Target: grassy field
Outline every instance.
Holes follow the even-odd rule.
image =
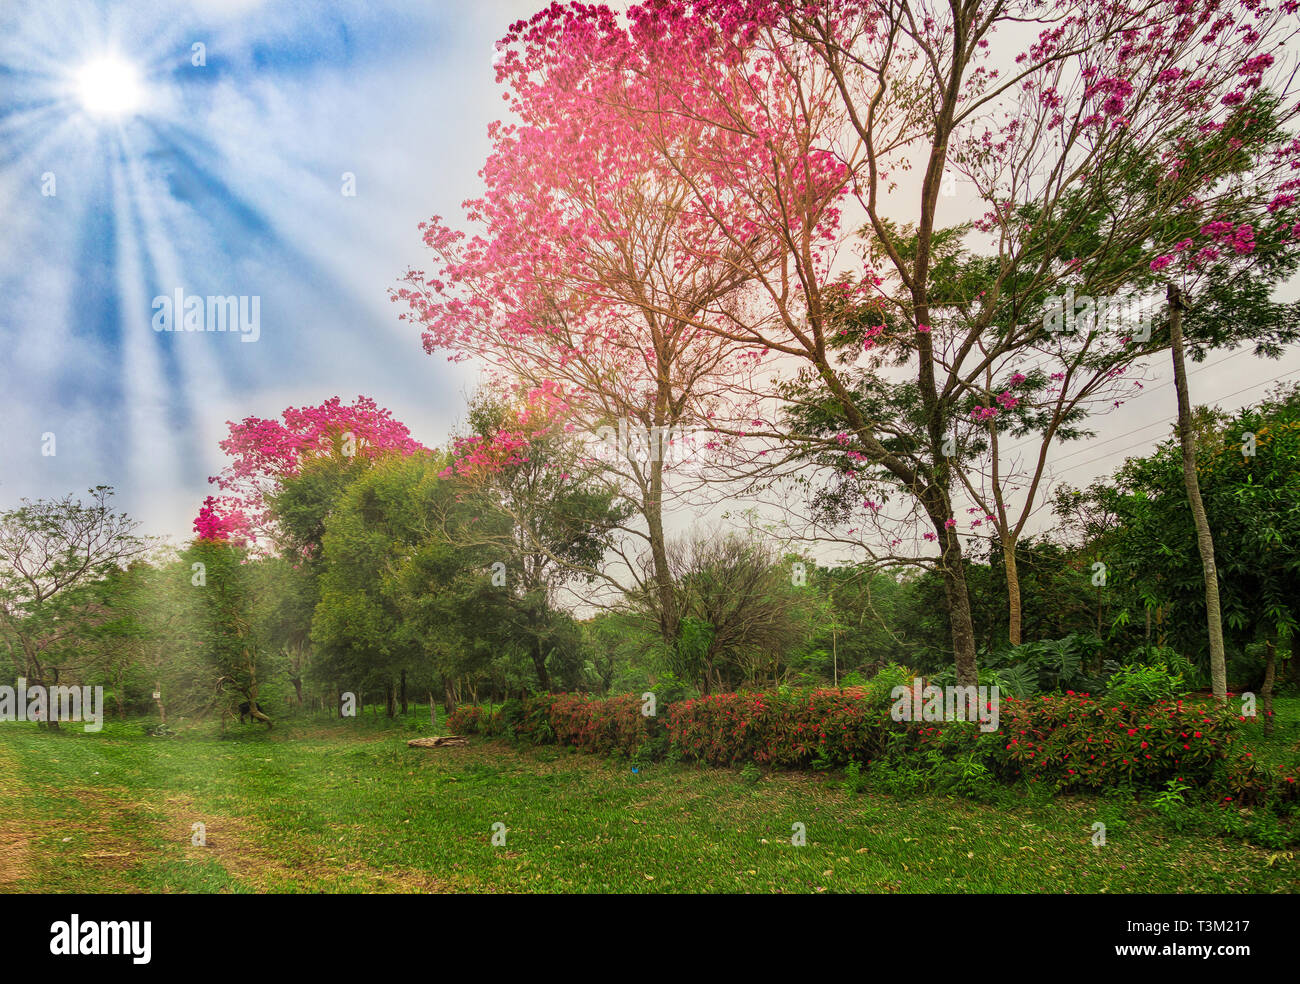
[[[755,781],[735,771],[664,765],[639,768],[552,748],[522,750],[479,738],[463,749],[410,749],[405,740],[431,728],[414,714],[408,721],[303,719],[266,732],[252,725],[178,738],[148,738],[138,723],[107,723],[102,733],[86,734],[77,725],[55,735],[28,725],[0,725],[0,890],[8,892],[740,892],[1294,892],[1300,873],[1296,852],[1276,852],[1224,838],[1174,834],[1151,813],[1130,804],[1117,824],[1114,803],[1093,798],[1019,799],[997,807],[938,796],[897,797],[845,793],[834,775],[774,774]],[[1092,847],[1092,823],[1106,815],[1110,830],[1106,847]],[[790,843],[796,822],[806,828],[806,847]],[[204,824],[205,847],[191,844],[196,823]],[[492,843],[496,823],[506,825],[505,846]]]

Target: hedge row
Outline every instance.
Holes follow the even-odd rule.
[[[864,690],[819,690],[792,694],[749,693],[712,695],[672,704],[658,716],[644,716],[640,699],[630,695],[599,699],[576,694],[538,695],[510,702],[491,715],[476,706],[462,707],[448,719],[452,732],[496,734],[535,744],[558,743],[596,754],[649,758],[669,757],[723,766],[751,762],[788,769],[846,766],[850,763],[898,765],[943,759],[977,763],[999,780],[1041,782],[1057,789],[1096,789],[1121,784],[1155,788],[1175,778],[1194,786],[1218,780],[1247,801],[1272,791],[1288,799],[1295,795],[1295,778],[1253,766],[1250,753],[1232,754],[1240,719],[1212,702],[1167,701],[1141,707],[1073,693],[1028,699],[1000,698],[998,731],[982,732],[974,722],[896,722],[890,718],[890,703]]]

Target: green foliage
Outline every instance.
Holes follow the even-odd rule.
[[[1023,698],[1042,693],[1059,692],[1069,689],[1085,690],[1090,678],[1087,672],[1087,663],[1095,659],[1100,647],[1100,640],[1089,634],[1073,633],[1061,639],[1026,642],[1016,647],[1003,647],[981,654],[980,685],[997,686],[1004,695]],[[955,670],[947,668],[931,679],[937,685],[947,685],[956,681]]]
[[[918,674],[910,668],[893,663],[888,663],[863,686],[864,695],[869,706],[876,708],[887,708],[894,702],[893,693],[898,686],[910,688]]]
[[[666,673],[676,680],[693,682],[696,689],[706,673],[706,660],[713,641],[714,631],[712,626],[701,618],[687,615],[679,622],[677,639],[668,654]]]
[[[843,784],[845,791],[853,795],[861,793],[865,787],[865,781],[860,763],[851,760],[845,767],[845,778]]]
[[[1260,639],[1288,640],[1295,632],[1300,611],[1300,554],[1288,547],[1300,539],[1300,390],[1291,385],[1259,404],[1231,414],[1201,410],[1196,417],[1198,476],[1215,543],[1225,641],[1239,654]],[[1148,457],[1130,459],[1110,482],[1099,484],[1088,494],[1116,517],[1113,526],[1097,544],[1114,576],[1111,580],[1125,622],[1145,621],[1147,611],[1157,611],[1167,640],[1202,663],[1206,655],[1204,586],[1194,527],[1183,487],[1181,451],[1176,441],[1167,441]]]
[[[660,672],[651,691],[655,694],[657,705],[665,707],[700,695],[698,689],[671,670]]]
[[[1173,668],[1169,663],[1187,665],[1181,657],[1170,661],[1161,656],[1150,665],[1128,664],[1118,669],[1107,682],[1106,693],[1108,699],[1135,704],[1148,704],[1182,697],[1187,691],[1182,670]]]
[[[1185,795],[1190,787],[1177,778],[1167,781],[1164,789],[1152,796],[1152,806],[1176,832],[1182,832],[1187,826],[1190,820],[1185,799]]]

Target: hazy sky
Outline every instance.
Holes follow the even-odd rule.
[[[436,213],[452,216],[477,187],[476,173],[487,151],[486,127],[501,105],[492,67],[493,43],[534,3],[283,2],[279,0],[101,3],[84,0],[6,0],[0,9],[0,272],[0,385],[5,415],[0,434],[0,506],[12,506],[21,496],[58,495],[102,482],[117,487],[121,503],[155,532],[183,537],[222,460],[217,444],[229,419],[276,415],[283,407],[367,394],[391,409],[427,443],[441,442],[459,414],[472,375],[422,351],[417,330],[399,320],[386,292],[408,265],[425,261],[416,224]],[[154,298],[187,295],[243,296],[260,298],[260,335],[154,331]],[[126,85],[131,112],[115,112],[115,89]],[[345,172],[354,176],[355,196],[345,196]]]
[[[117,487],[121,506],[145,520],[147,531],[182,538],[223,459],[217,447],[227,421],[364,393],[391,409],[426,444],[440,444],[460,415],[474,373],[422,352],[417,329],[400,321],[386,293],[407,266],[426,262],[416,225],[433,214],[459,217],[459,203],[479,192],[477,172],[487,152],[486,127],[504,108],[492,71],[493,44],[512,21],[535,11],[542,2],[208,0],[104,3],[87,0],[6,0],[0,10],[0,257],[0,508],[25,496],[60,495],[103,483]],[[1058,452],[1061,476],[1079,485],[1166,434],[1175,407],[1163,362],[1142,396],[1101,421],[1098,440]],[[172,298],[234,296],[259,300],[258,334],[154,331],[157,297]],[[1260,398],[1271,378],[1300,373],[1300,353],[1278,363],[1259,363],[1246,353],[1192,375],[1194,399],[1232,407]]]

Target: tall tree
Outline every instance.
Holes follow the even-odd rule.
[[[573,585],[597,581],[602,564],[630,510],[601,477],[601,463],[592,457],[590,446],[572,433],[565,407],[548,398],[547,390],[532,390],[515,399],[485,390],[471,402],[468,423],[471,433],[456,440],[454,469],[465,497],[485,513],[500,513],[508,522],[503,526],[473,525],[466,528],[467,541],[494,557],[495,577],[509,600],[510,626],[527,647],[540,688],[546,693],[552,688],[546,660],[554,635],[568,632],[568,621],[555,609],[558,594]]]
[[[272,727],[272,720],[259,703],[260,690],[277,669],[276,650],[267,633],[265,620],[259,617],[259,605],[265,602],[265,595],[258,590],[256,568],[250,564],[248,548],[244,543],[217,535],[196,536],[181,558],[195,572],[189,606],[196,641],[210,669],[212,689],[208,707],[220,707],[227,713],[231,705],[223,695],[230,691],[248,703],[252,718]]]
[[[789,566],[781,563],[771,545],[752,537],[698,533],[670,544],[669,559],[680,596],[679,609],[692,625],[685,651],[679,644],[678,655],[688,655],[702,693],[730,689],[740,684],[761,685],[780,676],[780,668],[806,634],[813,616],[813,592],[793,583]]]
[[[228,532],[236,530],[247,543],[260,549],[283,545],[284,531],[277,526],[270,504],[286,479],[297,476],[301,469],[315,461],[329,460],[340,466],[369,461],[391,452],[413,454],[424,448],[410,436],[408,428],[368,397],[359,397],[351,404],[344,404],[336,395],[317,407],[285,408],[280,419],[248,417],[238,423],[228,422],[229,434],[218,446],[232,460],[219,474],[208,480],[221,490],[220,497],[209,497],[200,516],[205,525],[202,536],[211,526]],[[311,529],[297,531],[310,541]]]
[[[1167,623],[1171,638],[1212,660],[1215,653],[1195,626],[1202,624],[1207,606],[1202,561],[1194,546],[1202,533],[1192,504],[1180,488],[1188,443],[1197,451],[1193,467],[1202,490],[1201,509],[1219,548],[1219,603],[1225,639],[1241,651],[1249,644],[1263,644],[1272,664],[1279,650],[1289,652],[1300,621],[1300,559],[1287,547],[1300,533],[1300,400],[1294,387],[1234,414],[1188,413],[1193,440],[1186,441],[1182,432],[1147,457],[1131,459],[1093,495],[1118,518],[1107,547],[1129,596],[1127,609],[1159,603],[1172,608]],[[1271,711],[1272,681],[1277,666],[1272,665],[1262,693],[1266,713]]]
[[[440,677],[447,707],[455,706],[454,680],[487,660],[491,652],[476,643],[481,630],[500,618],[501,606],[493,604],[488,557],[482,549],[464,549],[461,533],[468,525],[500,526],[501,518],[459,501],[457,482],[440,474],[451,464],[445,456],[428,453],[383,458],[352,482],[326,520],[320,593],[310,633],[319,651],[315,671],[321,678],[352,686],[378,685],[389,689],[404,668],[420,668]]]
[[[698,328],[698,322],[716,320],[718,309],[741,310],[749,274],[730,235],[710,228],[693,205],[692,178],[633,135],[634,122],[618,111],[623,91],[637,88],[652,65],[626,35],[606,30],[614,15],[593,7],[588,15],[563,24],[543,14],[513,26],[496,71],[517,122],[491,124],[492,151],[482,171],[487,192],[467,205],[467,220],[478,233],[468,238],[436,217],[420,227],[438,266],[433,273],[412,269],[392,297],[409,308],[402,316],[421,325],[426,350],[481,360],[505,382],[531,388],[554,387],[573,423],[594,445],[601,431],[619,435],[617,449],[601,458],[605,474],[640,521],[625,527],[628,554],[646,550],[651,563],[611,565],[598,575],[618,590],[628,586],[655,603],[654,619],[666,644],[675,640],[677,622],[663,520],[675,494],[671,474],[689,472],[680,460],[686,431],[706,425],[721,406],[737,398],[734,380],[758,361],[762,350]],[[742,191],[722,183],[714,188],[715,206],[740,217],[748,206]],[[674,126],[674,139],[688,144],[696,125],[684,115]],[[555,43],[563,58],[536,57]]]
[[[72,642],[82,633],[112,617],[96,588],[98,583],[131,563],[146,551],[148,543],[136,533],[139,523],[112,508],[110,487],[98,486],[89,490],[89,502],[74,498],[23,500],[20,506],[0,513],[0,636],[7,644],[15,670],[36,686],[58,685],[61,668],[66,665]],[[50,728],[58,728],[52,712],[47,721]]]

